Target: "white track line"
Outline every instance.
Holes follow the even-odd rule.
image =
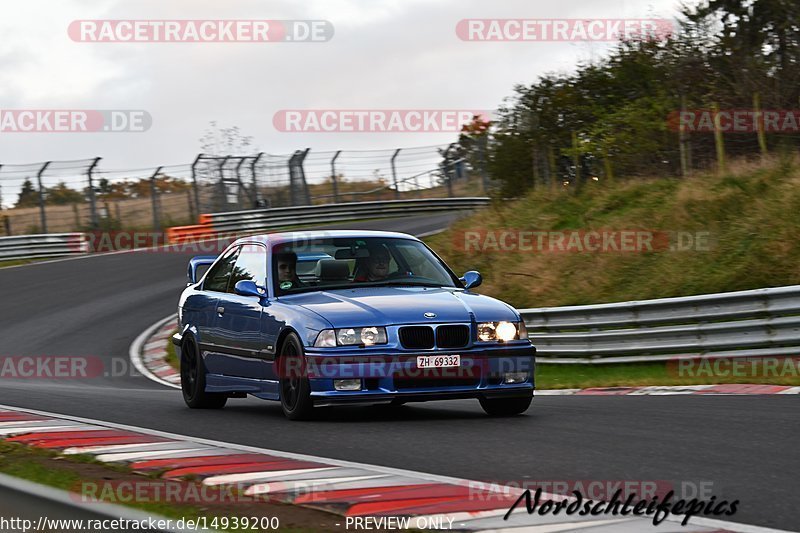
[[[244,473],[222,475],[204,478],[202,484],[208,486],[214,486],[228,484],[236,484],[253,480],[264,480],[277,477],[285,478],[298,474],[304,474],[330,472],[338,469],[334,467],[325,467],[313,469],[305,469],[261,471],[256,471]]]
[[[170,382],[152,373],[144,364],[142,358],[142,348],[145,343],[155,331],[168,322],[175,319],[177,315],[173,314],[160,320],[146,329],[134,340],[129,349],[129,358],[136,369],[144,376],[162,385],[176,389],[181,389],[179,385]],[[172,342],[168,338],[167,342]]]

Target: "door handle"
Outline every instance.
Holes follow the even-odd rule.
[[[216,312],[221,315],[224,314],[225,310],[225,308],[223,307],[217,307]]]

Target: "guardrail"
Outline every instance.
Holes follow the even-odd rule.
[[[800,355],[800,286],[782,287],[685,297],[582,306],[527,309],[520,310],[541,362],[572,364],[659,361],[684,358],[713,357],[758,357],[768,355]]]
[[[200,225],[175,227],[167,230],[171,242],[181,242],[195,238],[199,235],[207,237],[210,231],[214,234],[238,234],[325,223],[345,222],[366,219],[387,218],[479,209],[489,205],[491,199],[484,197],[468,197],[464,198],[451,198],[375,201],[343,203],[309,206],[262,209],[200,215]]]
[[[48,234],[0,237],[0,261],[69,255],[84,254],[89,252],[89,246],[85,233],[65,233],[63,234]]]

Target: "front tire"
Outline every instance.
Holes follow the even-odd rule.
[[[181,380],[181,386],[184,400],[187,406],[194,409],[219,409],[225,406],[228,397],[223,394],[206,392],[206,377],[207,371],[196,344],[191,338],[186,338],[181,346],[180,372]]]
[[[520,398],[495,398],[491,399],[483,397],[479,399],[480,405],[489,416],[498,417],[507,417],[521,414],[528,410],[532,402],[533,396]]]
[[[313,417],[313,401],[310,395],[310,384],[307,375],[302,345],[298,336],[294,333],[290,333],[285,339],[281,347],[280,354],[278,361],[281,406],[285,416],[290,420],[307,420]]]

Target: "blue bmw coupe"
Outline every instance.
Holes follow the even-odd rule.
[[[518,415],[528,409],[533,399],[535,352],[520,316],[510,305],[472,291],[483,280],[474,270],[459,279],[435,253],[417,238],[401,233],[361,231],[320,231],[271,234],[238,239],[218,257],[193,257],[188,268],[189,283],[179,300],[179,331],[172,340],[180,349],[180,369],[183,397],[190,408],[222,408],[229,398],[252,396],[279,401],[286,416],[294,421],[311,417],[315,407],[349,404],[398,404],[434,400],[476,398],[490,416]],[[200,266],[211,267],[197,280]]]

